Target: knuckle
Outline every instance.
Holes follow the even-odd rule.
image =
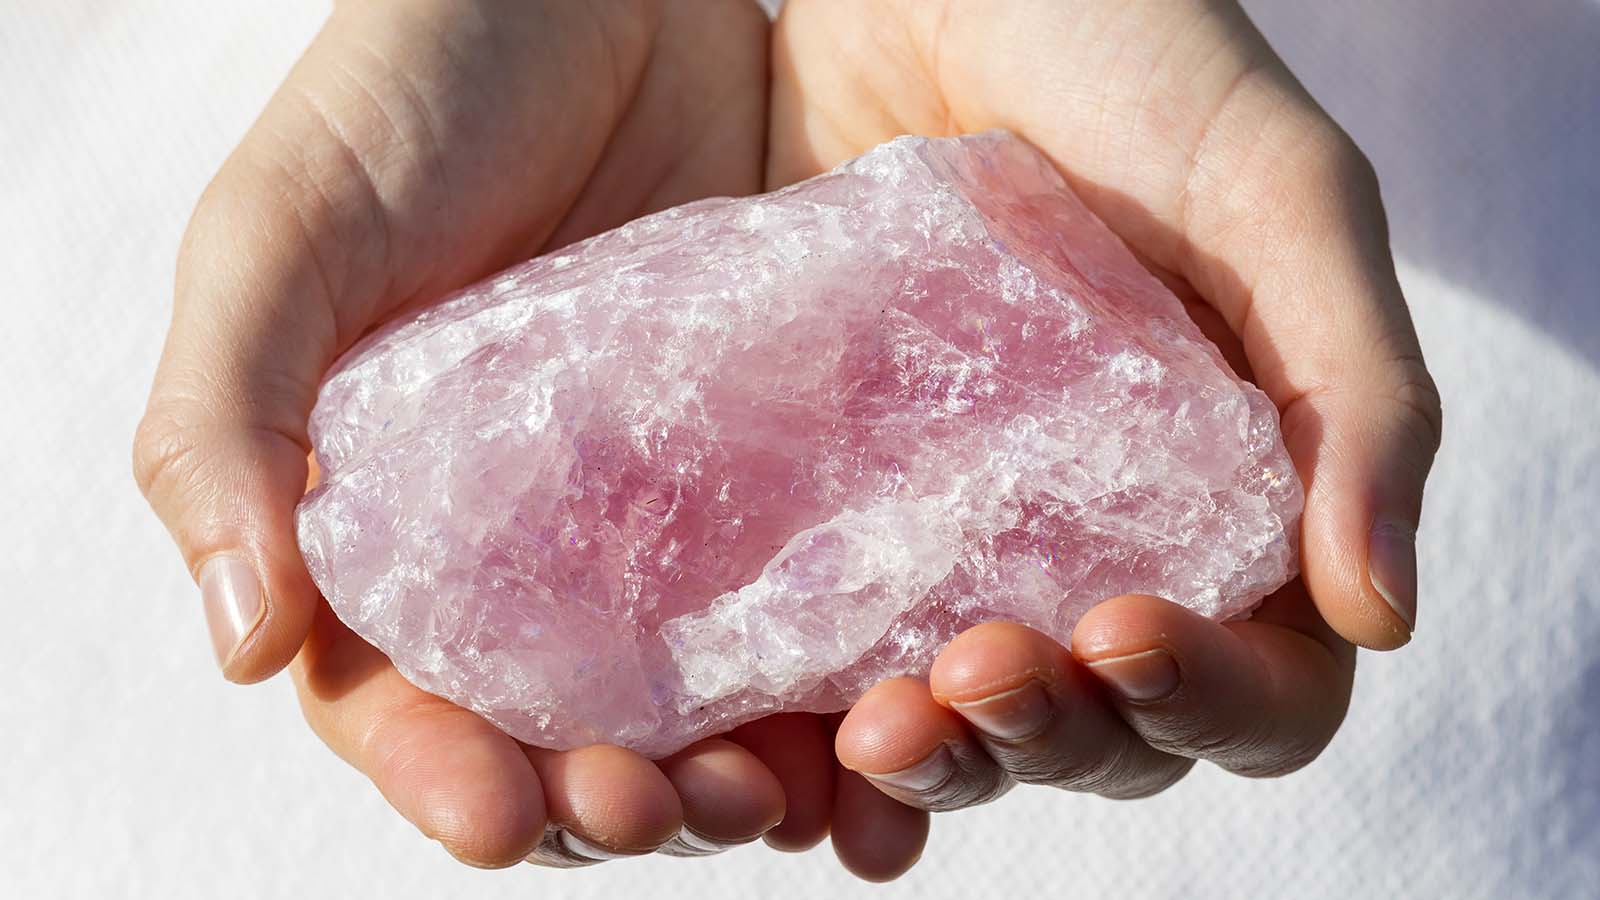
[[[1352,138],[1330,119],[1319,117],[1303,155],[1302,164],[1305,171],[1323,188],[1336,188],[1341,194],[1375,198],[1380,192],[1379,179],[1375,166]]]
[[[1418,355],[1401,360],[1401,373],[1392,392],[1393,401],[1401,407],[1404,426],[1427,459],[1431,459],[1442,444],[1444,429],[1442,399],[1435,382]]]
[[[178,252],[180,273],[186,261],[205,256],[212,246],[255,217],[251,214],[263,190],[262,179],[247,176],[241,169],[244,163],[229,160],[204,188],[188,218]]]
[[[153,408],[146,413],[136,429],[132,451],[132,466],[135,480],[146,499],[155,504],[173,485],[183,483],[192,477],[195,445],[188,431],[180,426],[172,417]]]

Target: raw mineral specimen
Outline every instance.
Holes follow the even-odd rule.
[[[1087,607],[1122,592],[1159,594],[1213,617],[1239,616],[1294,575],[1302,495],[1267,398],[1234,375],[1173,297],[1083,205],[1037,150],[1005,132],[950,139],[898,138],[821,177],[760,197],[704,200],[656,214],[508,270],[371,336],[345,355],[323,387],[310,424],[323,479],[298,510],[299,542],[311,573],[338,615],[421,687],[478,711],[519,740],[556,748],[611,741],[657,756],[775,710],[840,710],[882,678],[926,671],[938,649],[963,628],[985,620],[1019,620],[1064,640]]]

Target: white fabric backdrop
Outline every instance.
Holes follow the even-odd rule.
[[[1593,511],[1600,493],[1600,5],[1593,0],[1258,0],[1248,5],[1303,78],[1367,148],[1383,174],[1406,286],[1448,410],[1445,449],[1430,489],[1422,543],[1422,620],[1413,646],[1393,656],[1363,655],[1350,721],[1320,762],[1288,780],[1249,783],[1205,768],[1160,798],[1124,805],[1032,788],[976,812],[938,817],[924,863],[883,895],[931,897],[998,894],[1147,897],[1579,897],[1600,886],[1600,564]],[[596,897],[813,896],[854,888],[824,848],[796,858],[748,847],[711,861],[641,859],[575,872],[465,870],[402,822],[363,780],[324,750],[301,723],[286,681],[241,690],[215,676],[193,586],[129,479],[126,454],[169,311],[171,266],[185,217],[197,194],[325,14],[317,0],[8,2],[0,8],[0,426],[6,436],[0,473],[0,895],[7,897]]]

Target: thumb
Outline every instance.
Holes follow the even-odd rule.
[[[139,483],[170,530],[200,588],[211,644],[219,666],[231,681],[252,682],[271,676],[296,654],[309,628],[319,594],[303,565],[294,539],[293,511],[306,483],[307,465],[302,447],[289,435],[224,411],[195,410],[168,414],[154,411],[141,425],[136,443],[135,468]]]
[[[307,481],[307,422],[320,379],[339,351],[398,308],[435,298],[501,267],[547,239],[573,202],[618,124],[648,55],[652,20],[619,3],[598,15],[586,5],[548,2],[459,4],[395,1],[342,4],[202,197],[180,251],[173,320],[147,410],[134,441],[134,471],[142,490],[173,536],[200,588],[214,646],[225,676],[240,683],[265,679],[292,659],[307,634],[320,596],[298,553],[293,514]]]
[[[252,683],[272,675],[295,655],[310,627],[319,593],[301,561],[294,532],[294,511],[308,477],[306,424],[319,375],[326,367],[334,347],[333,327],[309,313],[320,293],[313,274],[290,245],[273,239],[274,225],[259,231],[238,227],[253,193],[224,170],[198,207],[181,253],[175,313],[148,407],[135,436],[133,466],[139,486],[172,535],[199,587],[216,660],[229,680]]]

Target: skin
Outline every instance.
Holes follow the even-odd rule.
[[[1312,761],[1333,737],[1348,705],[1357,645],[1390,650],[1409,641],[1415,617],[1415,555],[1397,562],[1390,536],[1412,539],[1441,429],[1439,397],[1427,373],[1394,271],[1376,177],[1354,144],[1313,102],[1236,5],[1215,0],[942,2],[879,0],[849,6],[835,0],[793,0],[774,33],[769,185],[817,173],[898,133],[955,134],[1004,126],[1026,137],[1050,157],[1082,197],[1180,297],[1239,372],[1259,384],[1280,408],[1285,440],[1308,494],[1301,536],[1303,576],[1266,600],[1249,622],[1214,623],[1156,597],[1111,598],[1084,616],[1066,648],[1032,629],[1000,622],[972,628],[945,648],[926,682],[903,678],[880,684],[859,701],[839,728],[836,747],[840,760],[907,804],[938,811],[984,802],[1020,781],[1125,798],[1147,796],[1176,782],[1200,759],[1248,776],[1283,775]]]
[[[218,553],[246,559],[264,584],[265,613],[238,645],[220,654],[226,678],[257,682],[289,664],[308,723],[332,750],[367,775],[399,812],[464,863],[500,867],[524,860],[563,867],[658,850],[691,855],[750,841],[769,831],[788,850],[812,846],[827,835],[832,798],[832,725],[814,717],[779,717],[655,762],[611,746],[559,753],[524,747],[469,712],[416,689],[330,613],[303,569],[293,537],[292,510],[308,480],[306,423],[317,383],[337,354],[380,321],[542,251],[695,198],[762,189],[768,21],[744,0],[549,2],[385,1],[341,4],[198,203],[180,254],[173,324],[135,448],[135,476],[195,572]],[[841,851],[871,857],[872,848]]]
[[[1022,781],[1131,799],[1166,788],[1201,758],[1248,776],[1284,774],[1314,759],[1338,727],[1349,697],[1356,645],[1389,650],[1408,641],[1415,615],[1414,564],[1405,555],[1440,432],[1439,406],[1396,281],[1372,167],[1302,90],[1235,5],[1220,0],[790,1],[774,28],[745,0],[387,0],[342,3],[198,203],[180,254],[173,323],[133,454],[137,480],[195,573],[219,554],[242,560],[261,582],[264,613],[218,653],[226,678],[253,683],[289,664],[310,726],[425,834],[470,865],[573,865],[654,851],[698,856],[764,836],[777,849],[804,850],[829,835],[845,867],[872,881],[897,877],[920,856],[931,811],[983,803]],[[1085,199],[1180,296],[1232,363],[1279,404],[1287,444],[1309,492],[1302,536],[1303,575],[1244,622],[1214,624],[1155,597],[1115,597],[1088,613],[1067,647],[1017,624],[981,625],[952,641],[925,682],[901,678],[877,686],[845,716],[776,715],[656,762],[603,745],[561,753],[522,746],[468,711],[415,689],[326,609],[297,556],[291,513],[308,480],[306,422],[320,377],[340,352],[377,323],[526,257],[695,197],[756,192],[807,177],[899,133],[951,134],[1007,126],[1042,148]],[[1118,691],[1130,672],[1177,677],[1171,690],[1134,699]]]

